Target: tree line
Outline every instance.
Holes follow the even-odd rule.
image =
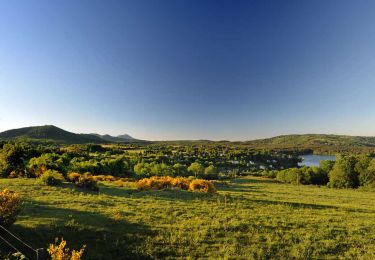
[[[319,167],[312,167],[292,168],[279,171],[275,171],[271,173],[266,171],[264,175],[269,177],[273,177],[282,182],[296,184],[305,184],[326,185],[332,188],[359,188],[357,187],[375,188],[375,159],[367,155],[338,155],[336,161],[329,161],[327,160],[321,161]]]
[[[84,173],[88,172],[93,175],[110,175],[118,177],[128,177],[141,178],[155,176],[193,176],[208,179],[220,179],[229,178],[242,173],[258,171],[263,168],[270,169],[282,169],[297,166],[299,159],[297,154],[289,152],[285,153],[265,151],[257,151],[237,146],[229,147],[221,145],[188,145],[184,146],[166,145],[145,145],[141,146],[129,145],[116,145],[106,146],[94,144],[61,146],[57,145],[40,144],[36,145],[28,142],[5,142],[0,150],[0,177],[38,177],[47,170],[52,170],[60,172],[65,176],[70,172]]]

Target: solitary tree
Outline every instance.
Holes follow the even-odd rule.
[[[204,172],[206,175],[215,174],[217,171],[216,167],[213,165],[209,165],[209,166],[205,168]]]
[[[194,173],[195,177],[197,177],[197,175],[202,173],[204,172],[204,168],[200,163],[196,162],[192,163],[188,168],[188,171]]]

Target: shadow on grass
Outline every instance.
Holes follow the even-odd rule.
[[[238,184],[247,184],[251,183],[262,184],[279,183],[281,183],[274,179],[263,178],[259,177],[256,178],[255,177],[251,178],[241,178],[233,180],[231,183]]]
[[[63,208],[59,208],[37,202],[34,202],[31,208],[26,209],[23,215],[19,217],[20,223],[23,219],[33,223],[33,218],[37,223],[35,227],[28,227],[15,223],[10,230],[20,237],[34,248],[47,248],[49,244],[54,242],[56,238],[64,238],[67,242],[67,247],[74,249],[79,249],[82,245],[86,245],[85,259],[146,259],[150,258],[138,249],[145,241],[148,236],[155,235],[147,226],[138,224],[130,223],[123,217],[117,220],[98,213]]]
[[[86,194],[90,194],[95,195],[99,194],[99,191],[93,191],[88,189],[77,187],[77,186],[73,184],[68,182],[65,182],[58,186],[56,186],[56,187],[69,189],[78,192]]]
[[[262,188],[261,186],[245,186],[234,184],[229,185],[231,186],[226,187],[222,187],[218,190],[228,192],[245,193],[263,193]]]
[[[100,186],[100,194],[104,194],[104,195],[121,197],[144,198],[150,197],[152,198],[172,200],[190,201],[200,199],[211,199],[215,198],[218,194],[212,194],[196,192],[187,191],[178,189],[171,189],[155,190],[141,191],[139,190],[120,187],[110,186]]]
[[[259,199],[243,198],[243,200],[245,200],[249,202],[250,203],[258,203],[262,205],[283,205],[288,206],[294,209],[310,209],[321,210],[332,209],[334,210],[347,212],[354,213],[375,213],[375,210],[362,209],[354,208],[349,208],[337,206],[325,205],[321,204],[303,203],[299,202],[279,201],[265,200]]]
[[[243,198],[246,200],[250,202],[251,203],[258,203],[262,205],[282,205],[289,206],[295,209],[334,209],[338,210],[338,209],[342,210],[345,209],[340,207],[334,206],[317,204],[305,203],[295,202],[281,201],[263,200],[259,199],[255,199]]]

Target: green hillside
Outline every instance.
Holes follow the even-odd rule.
[[[23,128],[15,129],[10,130],[0,133],[0,140],[7,140],[19,138],[54,141],[60,143],[77,143],[75,144],[84,143],[103,143],[107,142],[107,141],[97,136],[89,134],[77,134],[70,132],[64,130],[55,126],[51,125],[47,125],[43,126],[27,127]]]
[[[262,148],[269,148],[292,149],[311,149],[315,151],[323,151],[330,152],[328,151],[338,152],[350,150],[365,151],[371,151],[375,150],[375,137],[354,136],[340,135],[314,134],[306,134],[302,135],[284,135],[271,138],[254,140],[245,142],[245,144],[253,147]]]
[[[375,137],[352,136],[340,135],[314,134],[305,134],[301,135],[283,135],[270,138],[241,142],[236,142],[222,141],[216,142],[207,140],[179,141],[163,141],[155,143],[189,144],[194,145],[194,144],[243,145],[256,149],[308,149],[317,152],[329,153],[350,151],[363,152],[375,152]],[[13,129],[0,133],[0,140],[7,140],[19,138],[24,138],[36,140],[46,140],[61,143],[73,144],[92,143],[109,143],[120,142],[131,143],[135,142],[143,143],[148,141],[139,140],[127,135],[116,136],[93,134],[78,134],[67,131],[52,125],[45,125],[46,126],[23,127],[25,128]]]

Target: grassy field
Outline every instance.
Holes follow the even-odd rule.
[[[37,184],[33,179],[0,179],[0,189],[7,187],[22,194],[25,200],[24,210],[18,220],[10,229],[36,248],[45,247],[57,237],[64,237],[70,245],[77,248],[83,244],[87,245],[86,259],[193,258],[280,259],[352,258],[361,259],[375,259],[375,193],[356,190],[340,190],[307,186],[296,186],[278,183],[265,179],[252,177],[234,180],[228,187],[220,188],[218,194],[212,195],[173,190],[157,191],[138,191],[131,186],[122,188],[105,184],[101,184],[99,194],[79,192],[67,184],[63,187],[50,187]]]

